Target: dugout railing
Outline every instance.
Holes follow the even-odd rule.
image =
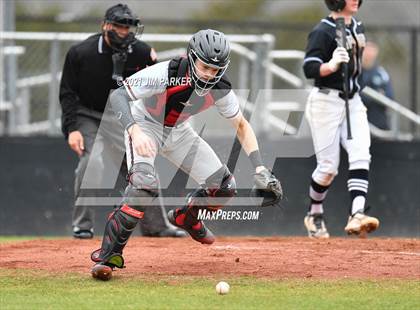
[[[390,110],[390,120],[391,118],[390,130],[382,130],[370,123],[371,134],[376,137],[384,139],[400,140],[407,141],[412,140],[415,136],[411,133],[402,131],[400,127],[399,117],[404,118],[414,126],[420,127],[420,116],[396,101],[385,96],[381,93],[369,87],[365,87],[362,91],[363,94],[373,99],[379,104],[384,106]],[[293,87],[301,89],[305,89],[309,92],[312,86],[306,83],[302,77],[293,74],[274,63],[274,61],[289,60],[293,59],[301,65],[304,59],[305,53],[301,51],[291,50],[274,50],[269,53],[270,61],[270,69],[269,71],[271,75],[270,80],[274,77],[280,78],[286,83]],[[283,110],[292,111],[301,111],[305,108],[297,102],[275,102],[271,101],[267,107],[268,112]],[[288,128],[287,132],[291,134],[296,133],[298,129],[287,123]],[[276,118],[269,118],[270,125],[275,126]]]
[[[0,32],[0,64],[2,75],[2,87],[0,91],[0,134],[15,135],[46,134],[54,136],[60,134],[60,111],[58,100],[59,81],[65,53],[71,45],[88,37],[92,33],[53,33],[31,32]],[[264,89],[266,70],[263,64],[269,49],[273,47],[274,37],[270,35],[231,35],[232,49],[235,59],[235,81],[240,88],[253,90]],[[185,53],[185,46],[192,35],[154,34],[145,34],[140,39],[154,44],[159,43],[167,44],[165,49],[158,53],[159,60],[164,60]],[[208,128],[209,134],[220,134],[224,131],[216,121],[208,122],[215,125]],[[33,67],[42,60],[45,64],[38,74],[34,74],[25,67]],[[27,52],[20,53],[6,52],[4,47],[13,47]],[[42,51],[35,46],[35,41],[44,44]],[[33,103],[34,99],[36,90],[38,94],[38,103]],[[259,55],[257,60],[252,55]],[[35,53],[42,54],[36,58]],[[167,48],[168,44],[173,46]],[[42,92],[38,91],[42,87]]]
[[[42,134],[60,135],[60,110],[58,102],[58,91],[64,55],[69,45],[87,38],[91,33],[52,33],[30,32],[0,32],[0,64],[2,75],[0,110],[0,134],[17,135]],[[283,88],[300,90],[306,94],[311,87],[303,77],[300,69],[304,55],[303,51],[289,50],[272,50],[276,39],[270,34],[262,35],[229,35],[232,45],[234,81],[240,90],[250,90],[242,101],[245,110],[252,114],[252,124],[257,132],[268,132],[277,137],[285,135],[297,137],[308,136],[309,132],[301,117],[289,117],[294,113],[303,113],[305,102],[300,95],[296,101],[291,91],[291,98],[278,100],[275,95],[285,93],[274,88],[277,80],[281,81]],[[390,131],[384,131],[372,126],[372,134],[381,138],[399,140],[412,140],[414,135],[402,131],[399,120],[401,116],[416,126],[420,126],[420,116],[398,103],[367,87],[363,92],[392,111]],[[147,42],[173,45],[157,54],[160,61],[185,53],[186,42],[190,39],[190,35],[170,34],[144,34],[141,39]],[[31,49],[31,42],[45,42],[44,57],[48,58],[48,64],[40,74],[27,75],[19,70],[26,63],[19,58],[34,53]],[[224,127],[211,115],[207,134],[216,136],[224,133]],[[44,91],[39,100],[38,106],[32,103],[33,92],[43,87]],[[294,74],[288,67],[278,64],[283,61],[295,61]],[[42,116],[32,117],[37,114],[37,109],[43,111]],[[256,107],[256,101],[263,103]]]

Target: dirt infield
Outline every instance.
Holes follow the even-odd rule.
[[[158,276],[202,276],[223,275],[227,277],[243,275],[277,279],[290,278],[341,279],[345,278],[370,279],[398,278],[403,279],[420,279],[420,239],[383,239],[377,238],[367,239],[333,238],[326,241],[316,241],[305,238],[271,237],[259,238],[254,237],[234,238],[219,238],[212,246],[203,246],[189,239],[145,238],[136,237],[131,240],[125,250],[126,269],[117,271],[119,276],[124,277],[157,275]],[[100,239],[85,240],[57,239],[59,240],[35,240],[0,244],[0,268],[15,269],[38,269],[53,272],[71,271],[88,274],[92,263],[89,258],[91,251],[100,246]]]

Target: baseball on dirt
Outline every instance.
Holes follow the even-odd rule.
[[[216,286],[216,292],[221,295],[224,295],[229,293],[230,287],[228,283],[221,281]]]

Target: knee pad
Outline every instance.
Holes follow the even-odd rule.
[[[226,166],[223,166],[206,180],[205,187],[205,191],[208,197],[207,202],[207,208],[210,210],[217,210],[223,207],[231,198],[237,194],[236,187],[236,182],[234,177]]]
[[[206,188],[207,195],[210,197],[224,197],[231,198],[237,194],[236,187],[236,182],[234,176],[225,165],[218,170],[212,175],[207,179],[205,184]]]
[[[154,170],[153,166],[146,163],[135,163],[131,168],[129,172],[128,178],[128,182],[135,188],[139,190],[144,190],[152,192],[158,192],[159,183]]]
[[[126,204],[135,209],[144,212],[144,207],[153,203],[153,202],[158,195],[159,191],[158,187],[159,183],[154,171],[154,169],[151,165],[144,163],[139,163],[133,165],[129,172],[128,179],[129,184],[126,188],[124,195],[123,204]]]

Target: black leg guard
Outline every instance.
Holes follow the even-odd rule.
[[[233,176],[225,166],[207,179],[205,185],[188,195],[187,204],[184,208],[169,211],[168,216],[169,221],[174,225],[179,227],[187,231],[193,239],[204,244],[211,244],[216,240],[213,234],[198,217],[199,210],[204,209],[212,211],[216,210],[221,207],[236,194],[236,184]],[[217,198],[216,202],[211,198]]]
[[[106,224],[102,244],[100,249],[93,252],[91,257],[94,262],[100,262],[113,267],[123,268],[124,262],[122,255],[123,250],[139,219],[143,217],[143,212],[134,209],[125,204],[115,211],[110,215]]]
[[[97,250],[92,253],[91,258],[94,262],[101,263],[115,267],[121,268],[125,265],[122,255],[123,250],[127,242],[138,222],[143,216],[145,207],[153,201],[157,195],[157,181],[154,175],[153,167],[147,164],[135,164],[132,168],[128,177],[129,183],[125,191],[122,206],[110,215],[106,224],[103,239],[101,249]]]
[[[176,216],[180,215],[179,221],[184,223],[185,225],[190,226],[194,226],[199,222],[197,218],[198,217],[198,213],[200,209],[207,209],[208,205],[204,202],[207,200],[203,198],[208,197],[206,190],[202,188],[200,188],[188,194],[187,199],[187,204],[181,209],[177,210]]]
[[[198,189],[189,194],[187,198],[187,204],[184,208],[176,210],[176,216],[182,215],[179,220],[184,219],[186,225],[194,226],[199,222],[197,218],[200,209],[205,209],[211,211],[215,211],[222,207],[226,203],[237,193],[236,188],[236,183],[234,177],[226,166],[224,166],[207,179],[204,187]]]

